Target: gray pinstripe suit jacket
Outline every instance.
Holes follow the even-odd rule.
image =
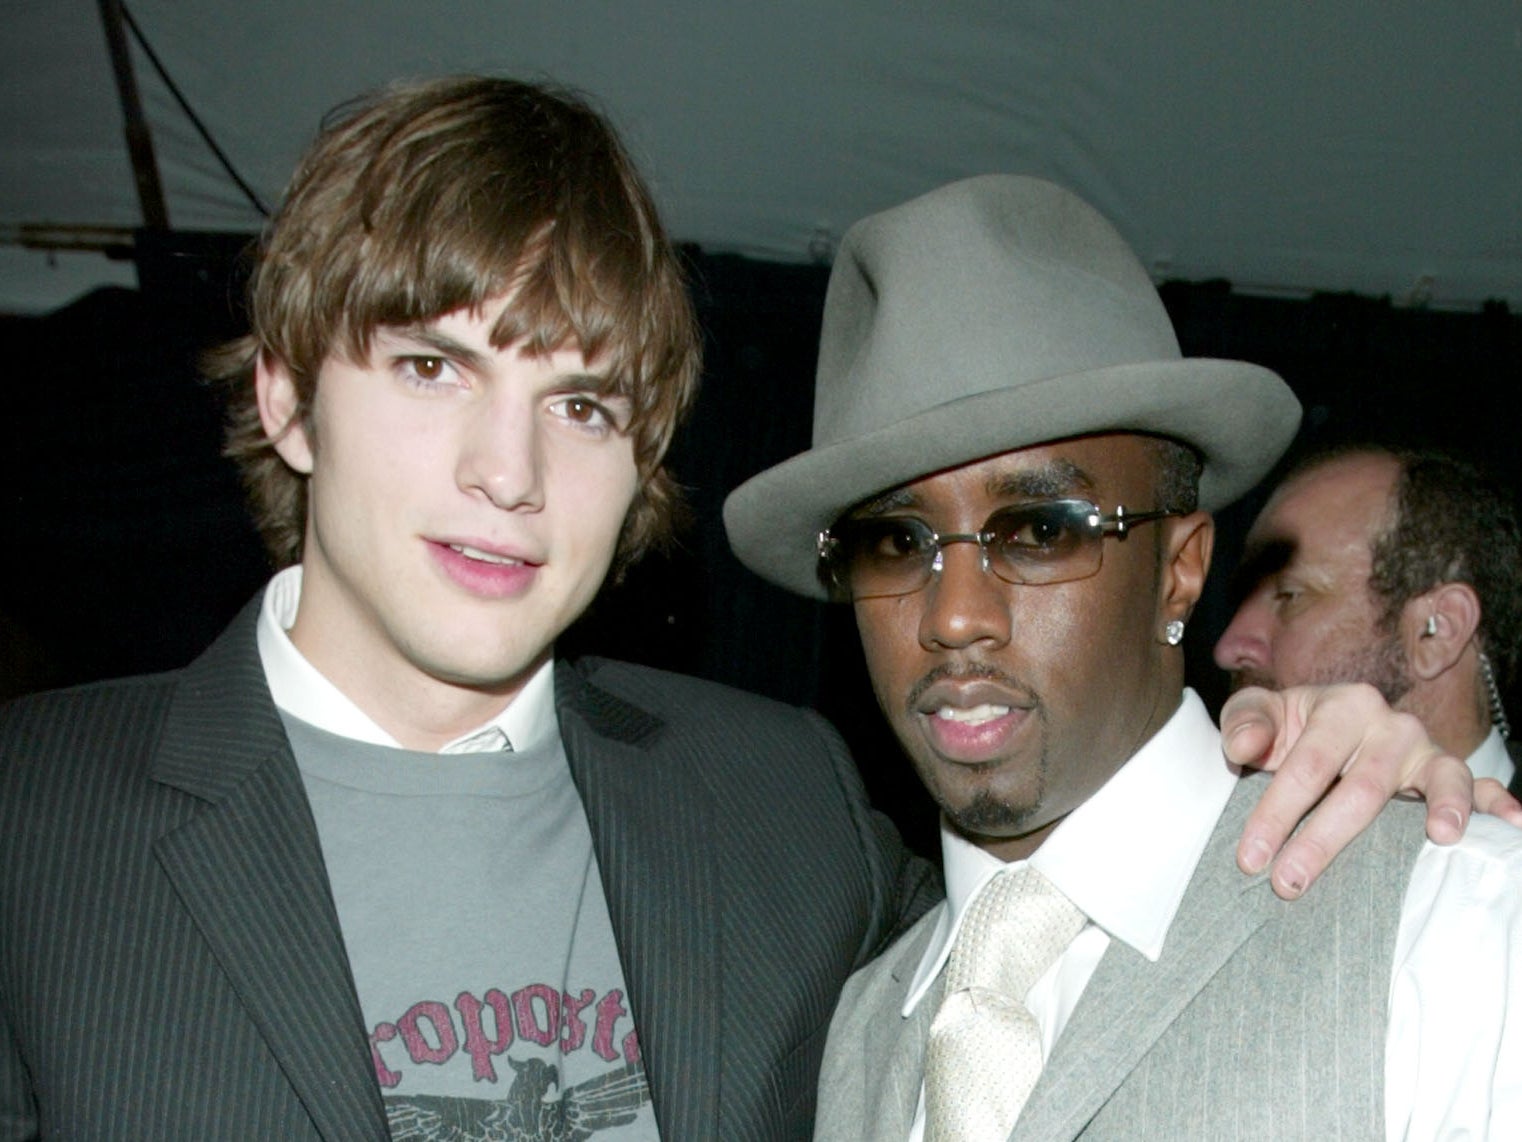
[[[1122,943],[1112,942],[1062,1033],[1018,1121],[1010,1142],[1131,1139],[1268,1140],[1383,1139],[1383,1057],[1394,943],[1410,868],[1424,840],[1424,810],[1396,801],[1340,856],[1306,896],[1292,905],[1276,898],[1264,877],[1248,878],[1237,872],[1233,854],[1243,825],[1267,778],[1244,778],[1216,826],[1155,965]],[[933,912],[890,951],[849,981],[830,1032],[822,1076],[817,1139],[901,1142],[909,1136],[921,1087],[924,1045],[942,992],[937,984],[905,1020],[899,1013],[935,923]]]
[[[384,1113],[310,811],[255,650],[253,604],[186,670],[28,698],[0,712],[0,1138],[55,1135],[155,1139],[384,1139]],[[893,829],[867,809],[854,768],[834,734],[818,717],[713,685],[616,663],[557,668],[557,705],[566,748],[591,825],[660,1126],[668,1140],[806,1138],[826,1025],[842,982],[939,892],[926,866],[906,856]]]

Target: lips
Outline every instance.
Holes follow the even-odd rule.
[[[967,715],[980,708],[1027,709],[1035,704],[1031,695],[1011,682],[985,672],[969,675],[960,675],[940,668],[928,675],[916,685],[910,697],[910,706],[918,713],[932,715],[945,708]]]
[[[427,546],[435,561],[450,581],[470,594],[487,599],[511,598],[526,592],[533,582],[542,563],[529,558],[526,553],[485,543],[443,539],[428,541]]]
[[[911,705],[934,751],[947,760],[967,764],[982,764],[1007,753],[1031,718],[1035,703],[1029,694],[1002,681],[983,677],[968,679],[943,676],[935,680],[927,679],[916,690]]]

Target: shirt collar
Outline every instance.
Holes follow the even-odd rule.
[[[327,732],[370,744],[399,748],[401,744],[310,663],[294,645],[287,632],[295,620],[301,592],[302,570],[299,564],[279,572],[268,584],[263,598],[257,628],[257,640],[262,666],[277,708]],[[440,753],[488,752],[502,749],[507,742],[517,751],[532,749],[559,734],[554,709],[553,661],[538,669],[515,698],[496,717],[441,747]]]
[[[1154,963],[1159,956],[1170,926],[1204,848],[1235,785],[1238,771],[1224,760],[1218,731],[1197,694],[1186,689],[1178,709],[1159,731],[1094,794],[1058,825],[1029,860],[1095,923]],[[903,1013],[909,1014],[941,972],[969,900],[1006,865],[953,832],[943,823],[941,832],[947,900],[910,989]]]
[[[1515,766],[1510,757],[1499,731],[1493,725],[1487,736],[1467,759],[1467,763],[1475,778],[1493,778],[1508,787],[1515,775]]]

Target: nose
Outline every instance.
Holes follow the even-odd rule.
[[[1009,642],[1012,630],[1010,587],[984,568],[983,550],[976,543],[956,543],[942,548],[942,567],[925,587],[925,608],[921,618],[919,636],[921,645],[928,650],[964,648],[982,642],[1001,647]]]
[[[1271,663],[1271,640],[1267,605],[1260,590],[1244,600],[1214,648],[1214,660],[1221,669],[1231,672],[1247,669],[1267,672]]]
[[[501,509],[539,511],[544,505],[545,468],[546,458],[538,420],[533,406],[511,391],[496,393],[475,408],[463,432],[457,462],[456,482],[463,491],[482,496]]]

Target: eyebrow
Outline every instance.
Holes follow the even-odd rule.
[[[487,356],[474,348],[445,334],[433,326],[421,323],[384,327],[377,333],[377,339],[408,342],[434,350],[441,356],[455,360],[473,370],[485,368]]]
[[[894,510],[915,507],[921,500],[904,485],[892,489],[859,504],[845,513],[847,517],[856,518],[872,517]]]
[[[991,497],[1008,498],[1020,497],[1030,499],[1055,498],[1081,491],[1093,494],[1095,486],[1093,478],[1083,469],[1070,460],[1058,459],[1036,468],[997,473],[990,478],[985,488]]]
[[[417,323],[408,325],[385,327],[377,334],[377,338],[385,337],[404,342],[411,342],[435,351],[441,356],[457,361],[468,369],[479,372],[488,368],[489,357],[475,348],[446,334],[429,324]],[[567,373],[557,381],[557,388],[588,393],[602,397],[628,395],[619,391],[616,382],[608,375],[591,372]]]
[[[557,385],[557,388],[587,393],[603,398],[620,398],[633,404],[633,396],[624,390],[610,377],[604,374],[584,372],[566,374]]]

